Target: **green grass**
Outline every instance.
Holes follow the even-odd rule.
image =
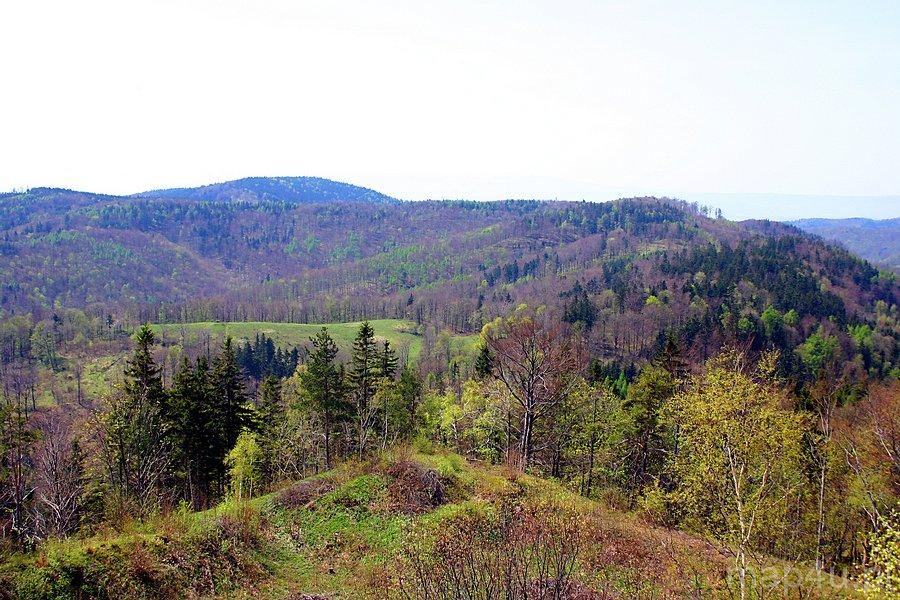
[[[179,324],[152,324],[153,331],[160,336],[166,335],[167,340],[197,340],[199,332],[207,332],[215,339],[223,338],[228,335],[241,342],[253,339],[257,333],[262,333],[272,338],[277,346],[288,347],[300,346],[307,343],[324,326],[342,351],[349,352],[361,322],[312,324],[268,322],[199,322]],[[387,340],[401,355],[405,354],[411,362],[417,360],[421,352],[422,338],[415,323],[411,321],[394,319],[377,319],[368,321],[374,328],[376,337],[380,340]],[[473,354],[479,337],[476,333],[465,335],[453,335],[450,341],[451,353],[460,355]]]
[[[303,345],[324,326],[342,351],[348,352],[362,322],[311,324],[265,322],[196,322],[183,324],[156,324],[152,326],[155,333],[170,338],[184,336],[188,339],[200,332],[207,332],[215,338],[222,338],[228,335],[239,341],[252,340],[257,333],[263,333],[272,338],[277,345],[282,347]],[[417,359],[421,351],[421,337],[418,333],[416,324],[410,321],[391,319],[370,320],[377,338],[389,341],[394,348],[401,352],[405,350],[411,360]],[[475,336],[460,336],[461,339]]]
[[[253,340],[257,333],[263,333],[272,338],[277,346],[286,349],[307,345],[310,340],[324,325],[335,340],[341,352],[339,360],[348,361],[353,341],[362,322],[310,324],[267,322],[196,322],[192,323],[162,324],[151,325],[158,338],[172,349],[189,345],[199,346],[207,334],[215,347],[229,334],[237,343]],[[121,349],[85,358],[78,358],[84,354],[76,351],[63,355],[63,369],[55,372],[47,368],[41,368],[35,403],[41,407],[55,406],[60,398],[66,401],[75,401],[77,386],[75,366],[80,360],[82,367],[81,389],[85,398],[94,401],[108,396],[116,383],[120,382],[125,361],[130,351]],[[401,358],[415,364],[421,355],[422,338],[415,323],[406,320],[388,319],[370,320],[378,340],[388,340]],[[442,333],[441,337],[449,335],[450,356],[473,360],[480,335]]]

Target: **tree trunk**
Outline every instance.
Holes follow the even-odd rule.
[[[526,470],[531,466],[532,460],[532,437],[534,422],[534,414],[531,410],[525,412],[523,423],[522,436],[520,444],[521,460],[522,469]]]
[[[326,421],[324,435],[325,433],[325,466],[326,470],[330,470],[331,468],[330,436],[330,424]]]

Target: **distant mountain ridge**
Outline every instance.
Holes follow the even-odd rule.
[[[236,180],[189,188],[176,188],[153,190],[134,194],[133,197],[221,201],[234,200],[281,201],[293,204],[298,204],[343,201],[377,203],[397,203],[396,199],[371,189],[318,177],[249,177]]]
[[[862,218],[834,219],[812,218],[794,221],[790,223],[808,233],[814,234],[828,240],[839,242],[855,253],[881,267],[900,273],[900,218],[877,220]]]

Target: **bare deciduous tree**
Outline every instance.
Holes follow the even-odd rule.
[[[572,376],[582,365],[582,351],[578,341],[566,335],[558,323],[546,323],[538,316],[528,315],[524,316],[515,315],[489,328],[487,343],[491,352],[495,357],[495,374],[522,409],[519,448],[522,469],[529,467],[533,460],[535,422],[545,415],[570,392],[575,380]]]
[[[35,467],[36,492],[35,523],[37,532],[43,537],[56,536],[63,536],[74,530],[78,523],[80,500],[85,489],[84,453],[70,423],[57,416],[48,416],[41,426],[42,442],[36,454]]]
[[[109,398],[107,410],[96,418],[96,430],[100,451],[100,457],[109,483],[119,496],[121,501],[144,516],[157,507],[160,480],[165,473],[170,458],[159,411],[142,393],[133,397],[118,392]]]

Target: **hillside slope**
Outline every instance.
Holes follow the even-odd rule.
[[[805,231],[842,244],[855,253],[881,267],[900,273],[900,218],[881,220],[856,218],[854,219],[805,219],[793,222],[792,224]]]
[[[727,575],[731,559],[727,551],[703,539],[653,525],[578,496],[547,480],[469,463],[454,454],[418,454],[397,450],[365,463],[352,462],[248,503],[228,503],[205,513],[179,513],[147,523],[130,523],[121,534],[110,533],[48,545],[33,554],[15,556],[0,568],[0,581],[10,599],[85,597],[171,598],[192,597],[258,597],[276,599],[399,598],[450,597],[461,584],[477,597],[496,597],[511,584],[514,597],[552,597],[570,600],[594,598],[727,597],[737,583]],[[803,568],[790,567],[785,596],[828,598],[846,596],[804,586]],[[507,567],[513,570],[511,583],[502,573]]]

